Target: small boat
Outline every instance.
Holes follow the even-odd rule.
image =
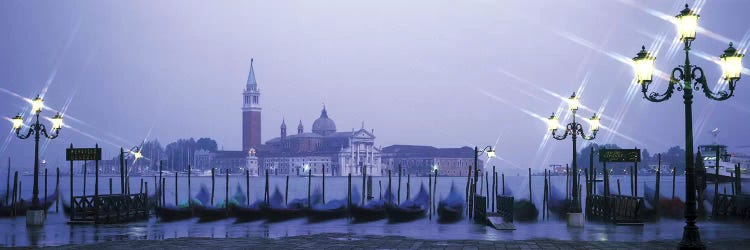
[[[548,211],[549,211],[556,215],[561,219],[566,219],[567,217],[568,209],[571,203],[571,199],[569,198],[566,199],[565,195],[563,193],[553,186],[550,186],[549,201],[548,199],[547,207]]]
[[[429,203],[429,198],[425,187],[422,185],[417,195],[414,199],[406,201],[398,206],[387,206],[386,209],[387,216],[390,223],[395,223],[412,221],[421,218],[425,216],[426,212],[426,207]]]
[[[236,217],[238,222],[246,222],[259,220],[264,218],[263,212],[261,208],[262,201],[257,201],[249,206],[242,206],[238,204],[230,203],[229,207],[230,211],[230,215]]]
[[[15,216],[13,213],[13,205],[1,206],[0,209],[0,217],[8,217],[25,215],[27,211],[31,209],[31,202],[23,199],[21,199],[15,203]],[[48,210],[56,200],[58,193],[56,190],[53,194],[39,200],[41,206],[44,211]]]
[[[302,217],[306,215],[306,208],[308,204],[307,199],[297,199],[293,200],[287,204],[283,204],[284,198],[277,187],[274,192],[270,197],[269,201],[261,206],[261,210],[266,219],[271,222],[275,222],[287,220]]]
[[[231,210],[227,208],[222,204],[215,207],[201,206],[197,206],[193,207],[193,212],[195,216],[199,218],[199,222],[206,222],[219,220],[229,218]]]
[[[452,183],[449,194],[447,198],[439,201],[437,209],[438,217],[438,221],[442,223],[454,222],[462,219],[464,211],[464,200],[459,193],[456,188],[454,183]]]
[[[386,206],[385,201],[381,200],[376,200],[368,203],[364,206],[352,206],[350,209],[351,216],[353,217],[354,222],[364,222],[375,221],[385,219],[387,215],[386,210]]]
[[[184,206],[157,206],[155,209],[155,213],[158,218],[163,221],[175,221],[188,219],[193,216],[193,212],[192,208]]]
[[[308,222],[315,222],[328,220],[344,218],[348,216],[348,210],[346,205],[347,201],[341,200],[332,200],[323,205],[319,207],[314,207],[307,210]]]

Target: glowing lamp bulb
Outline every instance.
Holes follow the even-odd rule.
[[[61,129],[63,125],[63,118],[58,112],[52,119],[52,128],[56,130]]]
[[[588,123],[589,121],[590,130],[594,131],[598,131],[600,127],[600,118],[595,115],[597,114],[595,114],[589,119]]]
[[[38,113],[42,111],[44,105],[43,103],[43,99],[39,96],[38,96],[33,100],[32,101],[32,112],[34,113]]]
[[[575,92],[568,98],[567,102],[568,102],[569,109],[574,111],[578,109],[580,105],[580,101],[578,96],[576,96]]]
[[[132,151],[133,157],[134,155],[135,160],[137,160],[143,157],[140,149],[135,150],[137,151]]]
[[[723,72],[723,76],[725,80],[739,80],[742,70],[743,70],[742,61],[744,54],[738,53],[738,51],[733,47],[733,43],[730,42],[729,46],[720,57],[721,59],[721,64]]]
[[[13,129],[17,130],[21,128],[23,124],[23,117],[19,114],[12,119]]]
[[[487,152],[488,158],[494,158],[496,155],[494,150],[490,148]]]
[[[655,57],[651,56],[650,52],[646,51],[644,46],[642,46],[642,50],[638,53],[636,57],[633,58],[634,63],[633,65],[635,73],[636,78],[638,83],[648,83],[652,81],[653,71],[654,73],[654,67]]]
[[[680,14],[676,16],[676,20],[677,30],[680,36],[680,40],[694,40],[695,38],[696,31],[698,27],[698,21],[699,15],[695,14],[686,4],[684,9],[680,12]]]
[[[558,119],[559,118],[555,117],[554,113],[548,118],[547,123],[549,131],[550,130],[554,130],[559,128],[559,124]]]

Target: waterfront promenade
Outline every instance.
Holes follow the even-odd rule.
[[[426,240],[410,238],[399,236],[382,236],[342,234],[330,233],[288,237],[275,239],[261,238],[180,238],[160,240],[134,240],[114,241],[80,245],[76,244],[53,247],[49,247],[56,249],[675,249],[678,241],[619,242],[615,241],[566,241],[547,239],[536,239],[515,241],[465,240]],[[750,240],[723,240],[717,241],[707,240],[703,241],[709,249],[747,249],[750,245]]]

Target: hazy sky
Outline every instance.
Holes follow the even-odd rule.
[[[64,165],[64,147],[71,143],[84,148],[98,142],[111,157],[121,147],[129,148],[145,139],[158,139],[163,145],[182,137],[212,137],[226,150],[238,150],[241,145],[241,102],[251,57],[261,91],[263,142],[277,136],[282,118],[294,129],[300,118],[308,132],[324,101],[340,132],[364,126],[375,130],[377,145],[414,144],[444,147],[497,145],[499,157],[488,164],[510,171],[570,161],[571,141],[545,141],[546,125],[540,120],[563,105],[562,99],[582,87],[581,102],[591,109],[578,111],[582,117],[589,117],[596,110],[604,110],[603,127],[595,142],[662,151],[673,145],[684,145],[683,105],[680,91],[668,102],[656,104],[643,100],[628,63],[644,43],[657,57],[657,68],[666,72],[685,60],[668,17],[677,14],[685,2],[633,0],[605,1],[126,1],[7,1],[0,2],[0,117],[8,118],[30,107],[19,96],[31,98],[46,89],[46,105],[65,110],[67,128],[41,152],[48,161]],[[720,1],[687,1],[700,7],[702,31],[693,45],[692,62],[703,67],[713,87],[720,77],[720,66],[714,62],[732,40],[744,51],[750,38],[750,1],[724,0]],[[694,108],[696,144],[712,143],[711,128],[721,129],[720,141],[736,148],[750,144],[750,86],[747,68],[732,100],[716,103],[697,92]],[[9,132],[0,136],[0,154],[3,170],[8,156],[24,166],[32,166],[33,140],[19,140]],[[0,129],[11,131],[11,122],[3,122]]]

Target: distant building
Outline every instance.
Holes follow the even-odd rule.
[[[206,150],[199,150],[195,151],[192,169],[199,170],[209,170],[214,167],[218,170],[224,171],[224,169],[229,169],[229,173],[244,174],[247,170],[251,176],[258,176],[258,159],[255,155],[255,151],[251,149],[249,152],[239,151],[222,151],[210,152]]]
[[[335,123],[328,115],[327,111],[324,106],[319,117],[314,121],[312,127],[312,132],[304,132],[304,127],[301,120],[297,128],[297,134],[288,135],[285,120],[280,127],[280,136],[268,141],[258,149],[258,156],[260,160],[260,170],[263,174],[267,169],[271,175],[307,175],[309,170],[313,176],[321,176],[325,170],[325,174],[331,176],[362,175],[364,170],[369,175],[380,176],[382,173],[381,168],[380,149],[375,146],[374,130],[367,131],[364,127],[364,123],[359,130],[352,129],[351,132],[337,132]]]
[[[453,148],[437,148],[430,146],[402,145],[393,145],[382,148],[382,156],[384,175],[387,175],[388,170],[392,171],[392,174],[397,175],[400,166],[404,174],[408,174],[416,176],[427,176],[434,168],[438,168],[438,174],[442,176],[466,176],[469,172],[469,166],[474,166],[474,149],[469,147]],[[483,168],[483,161],[478,162],[480,172]]]

